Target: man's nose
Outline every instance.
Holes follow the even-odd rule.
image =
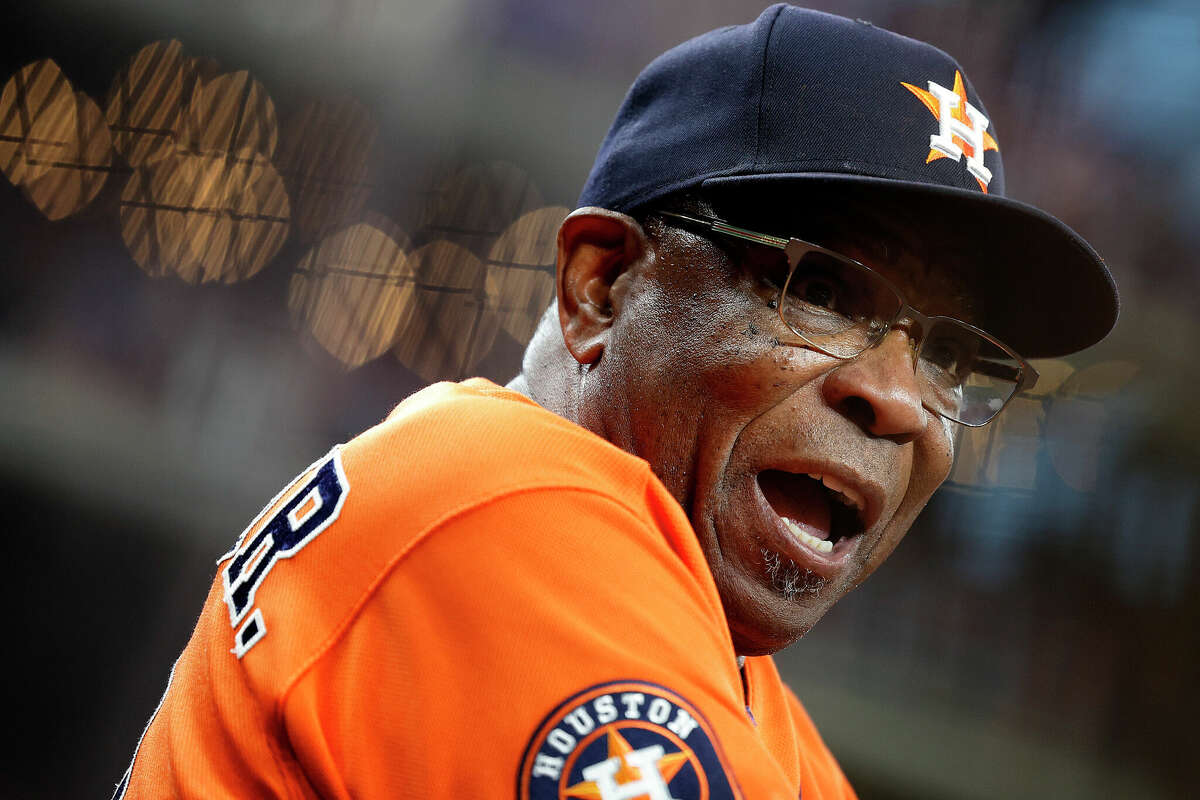
[[[928,414],[923,406],[916,364],[908,332],[901,328],[889,332],[879,344],[856,357],[838,365],[825,376],[822,390],[827,402],[872,435],[907,442],[922,433],[928,423]]]

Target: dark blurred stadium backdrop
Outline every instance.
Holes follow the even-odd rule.
[[[0,295],[0,465],[8,524],[4,539],[9,619],[0,797],[102,796],[119,776],[201,604],[216,558],[273,491],[320,452],[379,420],[404,396],[429,381],[483,375],[503,382],[518,371],[521,351],[553,293],[555,237],[626,86],[646,60],[690,35],[757,15],[757,2],[525,0],[260,0],[146,4],[54,1],[16,4],[0,56],[0,198],[4,285]],[[989,428],[964,431],[951,480],[888,566],[779,660],[865,798],[1194,797],[1200,586],[1196,573],[1200,455],[1196,361],[1200,169],[1200,7],[1190,2],[933,2],[864,0],[810,4],[928,40],[961,57],[988,103],[1015,196],[1045,206],[1087,236],[1108,259],[1124,294],[1123,319],[1107,342],[1073,359],[1038,361],[1041,383]]]

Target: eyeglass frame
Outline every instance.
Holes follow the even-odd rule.
[[[739,227],[715,217],[699,217],[666,210],[653,210],[652,215],[682,221],[715,233],[781,250],[787,259],[789,270],[787,279],[780,288],[776,303],[776,311],[783,326],[799,337],[808,346],[825,355],[844,361],[854,359],[883,342],[889,333],[900,325],[907,330],[915,368],[928,333],[936,322],[942,320],[964,327],[997,347],[1019,364],[1019,375],[1012,392],[995,412],[982,422],[971,423],[956,419],[934,408],[928,410],[955,423],[974,428],[986,426],[1000,414],[1017,395],[1035,386],[1040,374],[1025,358],[991,334],[962,320],[945,315],[927,315],[912,306],[897,286],[883,274],[861,262],[817,244],[793,237],[784,238]],[[900,302],[900,308],[878,338],[856,353],[848,356],[840,356],[810,340],[784,319],[784,298],[802,256],[814,250],[865,271],[891,290]],[[910,330],[917,325],[919,336],[913,337]]]

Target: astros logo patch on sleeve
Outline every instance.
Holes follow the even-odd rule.
[[[723,767],[711,732],[706,722],[686,700],[666,689],[646,682],[624,681],[600,685],[583,691],[565,701],[547,716],[526,748],[518,778],[518,797],[524,800],[730,800],[739,796]]]

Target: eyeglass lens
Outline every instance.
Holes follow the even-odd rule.
[[[897,320],[905,302],[885,278],[849,260],[821,250],[810,249],[802,253],[791,270],[780,299],[780,316],[795,334],[829,354],[841,358],[855,357],[879,342]],[[955,421],[974,426],[984,424],[997,414],[1019,387],[1022,363],[1007,351],[962,323],[946,318],[932,318],[920,344],[917,361],[923,402],[931,409]]]

